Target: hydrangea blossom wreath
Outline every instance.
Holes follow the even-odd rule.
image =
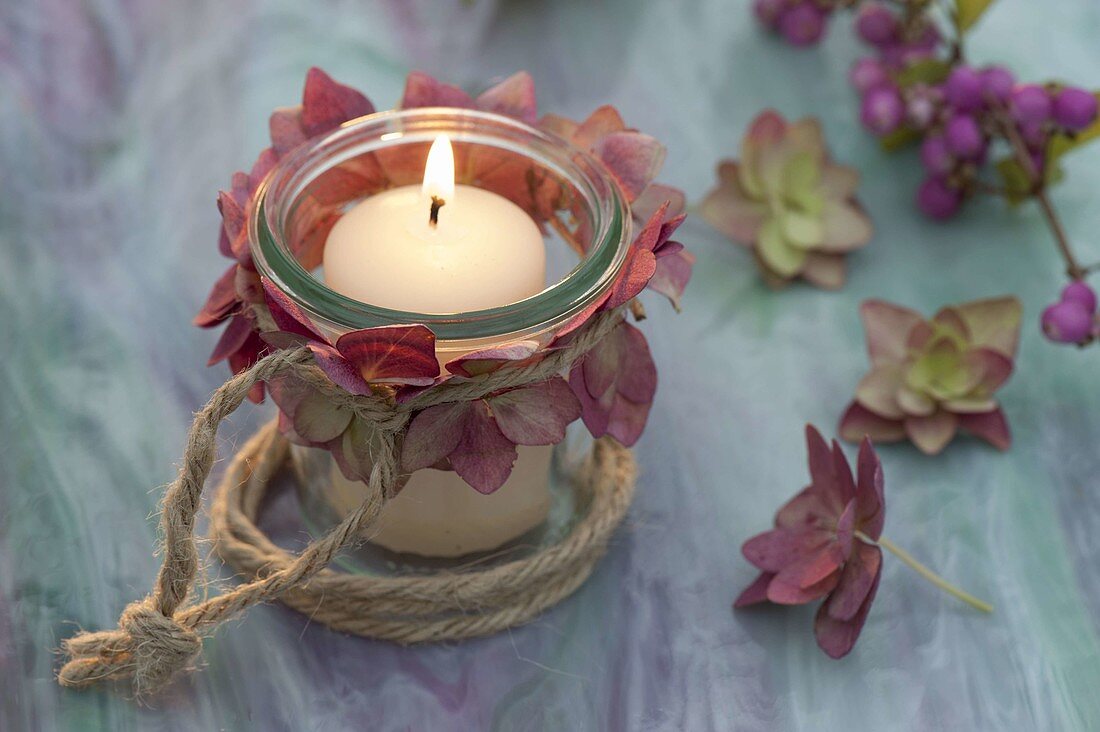
[[[968,62],[964,47],[967,35],[992,4],[992,0],[951,0],[943,4],[912,0],[888,3],[871,0],[755,0],[757,18],[795,45],[811,45],[822,37],[828,16],[838,9],[856,9],[855,31],[875,52],[853,65],[849,79],[861,97],[860,122],[890,150],[919,141],[921,162],[926,174],[915,195],[918,208],[931,219],[946,220],[956,215],[967,201],[979,195],[996,195],[1015,205],[1029,200],[1037,203],[1050,229],[1070,281],[1057,301],[1043,311],[1040,325],[1045,336],[1053,342],[1085,346],[1100,337],[1096,292],[1085,280],[1100,264],[1086,265],[1079,260],[1050,196],[1050,188],[1064,178],[1061,162],[1065,155],[1100,137],[1098,93],[1058,81],[1022,84],[1002,65],[976,66]]]
[[[932,455],[940,453],[961,429],[1004,451],[1012,444],[1008,423],[994,395],[1012,373],[1020,330],[1021,306],[1015,297],[1001,297],[945,307],[928,320],[915,311],[876,299],[863,302],[861,310],[872,368],[857,385],[855,398],[841,419],[839,432],[846,440],[857,442],[867,436],[879,443],[909,439],[924,453]]]
[[[249,173],[235,173],[230,190],[218,196],[223,221],[219,250],[235,261],[217,282],[195,323],[208,328],[229,321],[209,363],[226,360],[236,374],[275,350],[306,345],[327,377],[352,395],[383,393],[404,402],[440,384],[476,378],[511,367],[527,367],[564,346],[598,314],[620,310],[647,287],[665,295],[677,309],[695,258],[671,237],[683,219],[683,193],[653,181],[664,159],[665,149],[655,138],[628,127],[614,108],[603,106],[581,123],[549,114],[538,121],[532,77],[520,72],[475,97],[417,71],[409,75],[399,108],[438,106],[473,108],[508,115],[560,136],[602,162],[627,199],[640,227],[619,277],[605,295],[558,331],[547,344],[521,340],[463,356],[438,368],[433,332],[418,323],[347,332],[334,342],[326,340],[301,309],[257,273],[250,256],[244,223],[259,181],[286,154],[307,139],[332,131],[345,122],[376,110],[364,94],[338,83],[316,67],[308,73],[300,107],[278,110],[271,116],[271,147],[263,151]],[[560,442],[569,423],[581,418],[595,437],[610,435],[628,447],[642,434],[656,388],[657,374],[644,335],[622,317],[611,333],[572,365],[567,379],[557,375],[542,383],[504,390],[473,401],[432,406],[413,416],[403,443],[402,467],[409,472],[426,467],[451,468],[479,492],[491,493],[501,486],[510,473],[518,445],[545,445]],[[299,379],[285,377],[267,384],[281,412],[280,424],[286,437],[297,443],[329,450],[348,479],[364,480],[371,469],[369,428],[360,416]],[[560,225],[555,213],[560,195],[552,180],[530,181],[527,169],[500,165],[474,173],[520,205],[542,225]],[[307,270],[319,262],[325,237],[337,217],[335,206],[331,216],[317,216],[323,223],[295,245],[298,259]],[[374,161],[382,170],[355,169],[351,181],[341,176],[333,185],[362,185],[364,176],[383,176],[397,167],[423,164],[393,156]],[[252,392],[253,399],[263,399],[262,385]],[[329,198],[322,190],[313,200]]]
[[[872,224],[854,195],[860,177],[856,169],[833,162],[827,154],[819,121],[810,117],[791,124],[776,112],[768,109],[755,118],[741,143],[741,161],[725,160],[717,168],[719,183],[702,201],[699,211],[710,224],[733,240],[750,248],[766,282],[776,288],[799,276],[820,287],[832,289],[841,287],[845,280],[845,254],[868,243],[872,235]]]
[[[277,111],[271,118],[272,143],[248,174],[238,173],[218,202],[224,219],[220,250],[233,259],[196,321],[206,326],[229,321],[211,361],[228,360],[235,373],[194,417],[178,477],[166,491],[161,519],[164,559],[151,593],[123,609],[117,629],[79,633],[62,644],[67,658],[57,677],[62,686],[85,687],[107,680],[129,680],[138,696],[154,693],[194,662],[202,647],[202,636],[256,604],[277,599],[338,630],[405,643],[460,639],[485,635],[526,622],[575,591],[591,572],[629,506],[634,486],[634,463],[628,448],[642,433],[656,386],[656,371],[642,333],[625,319],[645,286],[661,292],[676,305],[691,273],[692,256],[670,239],[683,218],[681,194],[653,183],[664,149],[650,137],[626,127],[614,110],[605,107],[580,124],[553,117],[539,124],[562,130],[601,161],[643,222],[610,288],[543,343],[511,343],[454,359],[440,369],[432,331],[419,323],[351,331],[331,342],[299,307],[256,271],[243,227],[261,178],[292,148],[374,109],[366,97],[313,68],[309,73],[301,107]],[[554,444],[577,417],[597,436],[590,460],[574,481],[590,505],[564,538],[533,556],[482,570],[411,577],[348,576],[322,572],[339,551],[361,538],[410,470],[429,465],[451,467],[478,491],[492,492],[508,477],[519,445]],[[367,497],[335,527],[294,556],[273,545],[254,524],[270,479],[286,456],[288,439],[328,448],[348,475],[368,483]],[[214,596],[195,599],[200,557],[194,531],[205,483],[214,464],[217,428],[247,398],[262,399],[266,383],[280,408],[280,419],[253,436],[233,460],[214,497],[211,526],[218,554],[245,575],[245,582]],[[340,199],[415,166],[406,156],[374,154],[341,169],[331,189],[311,192],[318,225],[294,242],[300,263],[316,263]],[[536,118],[531,77],[519,73],[475,98],[422,74],[411,74],[402,105],[477,106],[530,122]],[[560,197],[554,186],[496,160],[471,174],[495,177],[495,185],[543,224]]]
[[[734,609],[766,602],[782,605],[802,605],[822,598],[813,626],[818,646],[831,658],[840,658],[851,652],[865,623],[882,575],[882,549],[888,550],[935,585],[977,609],[992,613],[992,607],[946,582],[882,535],[885,519],[884,478],[881,463],[869,439],[862,440],[854,475],[837,441],[830,447],[812,425],[805,428],[811,483],[777,512],[774,529],[750,538],[742,547],[743,556],[762,573],[735,599]]]

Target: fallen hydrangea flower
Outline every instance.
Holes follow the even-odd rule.
[[[1001,297],[942,308],[930,321],[914,311],[880,300],[865,301],[861,309],[872,367],[858,384],[855,399],[842,417],[839,430],[844,439],[855,442],[867,436],[879,443],[909,439],[925,454],[938,454],[961,428],[1004,451],[1012,444],[1008,425],[994,394],[1012,374],[1021,321],[1021,305],[1015,297]]]
[[[860,177],[855,169],[832,162],[827,154],[819,121],[810,117],[791,124],[773,110],[766,110],[754,120],[742,142],[741,161],[725,160],[718,167],[719,184],[701,203],[700,213],[714,227],[737,243],[750,247],[766,281],[776,287],[799,276],[820,287],[832,289],[841,287],[845,280],[845,253],[868,244],[874,228],[854,194]]]
[[[783,605],[800,605],[824,598],[815,617],[814,630],[819,647],[832,658],[841,658],[851,651],[864,625],[880,581],[882,569],[882,549],[887,549],[934,584],[981,611],[991,612],[993,607],[952,586],[881,535],[885,519],[884,480],[880,460],[867,438],[860,447],[855,478],[837,441],[830,448],[815,427],[807,425],[806,432],[811,484],[782,507],[775,516],[775,528],[749,539],[742,547],[743,556],[762,572],[735,600],[734,609],[765,602]]]

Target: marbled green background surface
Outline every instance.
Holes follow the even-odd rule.
[[[456,3],[5,0],[0,15],[0,730],[678,729],[1100,729],[1100,399],[1097,352],[1053,348],[1040,339],[1035,320],[1060,283],[1058,260],[1036,211],[978,204],[946,228],[922,221],[910,205],[918,174],[914,154],[886,157],[858,127],[845,72],[860,50],[844,21],[821,48],[796,52],[759,33],[743,0]],[[638,447],[642,473],[638,500],[603,565],[579,594],[529,627],[486,640],[410,650],[334,634],[278,606],[257,608],[207,641],[203,669],[145,708],[105,692],[63,692],[53,681],[58,643],[77,629],[112,626],[124,604],[146,592],[157,563],[150,550],[161,487],[172,478],[190,416],[226,374],[203,366],[215,336],[188,323],[223,264],[216,252],[215,192],[263,146],[269,110],[296,101],[305,69],[314,63],[366,91],[382,107],[397,100],[407,69],[420,68],[473,87],[523,67],[535,74],[542,109],[579,117],[606,101],[669,145],[664,178],[698,199],[711,184],[716,158],[733,152],[746,123],[764,106],[822,117],[836,157],[865,171],[861,196],[879,226],[873,246],[852,258],[851,284],[838,294],[797,287],[777,295],[759,285],[748,257],[696,220],[681,232],[700,260],[680,317],[653,303],[647,330],[663,379],[649,429]],[[801,426],[809,420],[831,430],[866,365],[856,305],[876,295],[929,311],[947,302],[1006,292],[1022,297],[1027,318],[1017,373],[1002,395],[1017,441],[1009,455],[963,440],[932,460],[905,446],[885,448],[889,536],[998,607],[986,618],[938,593],[888,558],[880,593],[855,653],[836,663],[815,648],[810,608],[733,615],[728,604],[753,573],[737,550],[805,480]],[[1004,59],[1026,78],[1062,77],[1100,87],[1100,6],[1092,0],[1001,0],[978,30],[971,52],[979,60]],[[1085,259],[1100,259],[1100,148],[1075,157],[1056,200]],[[223,456],[268,415],[268,408],[243,410],[223,432]]]

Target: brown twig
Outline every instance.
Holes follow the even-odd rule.
[[[994,116],[1003,134],[1012,147],[1017,161],[1027,176],[1031,184],[1030,195],[1038,202],[1053,235],[1059,251],[1065,263],[1067,276],[1074,280],[1082,280],[1087,273],[1087,269],[1081,266],[1074,254],[1065,229],[1047,191],[1042,171],[1038,170],[1019,132],[1009,119],[1003,104],[994,108]]]

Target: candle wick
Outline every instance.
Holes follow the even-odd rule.
[[[431,205],[429,219],[430,226],[434,228],[438,222],[439,209],[443,207],[446,203],[446,200],[434,195],[431,198]]]

